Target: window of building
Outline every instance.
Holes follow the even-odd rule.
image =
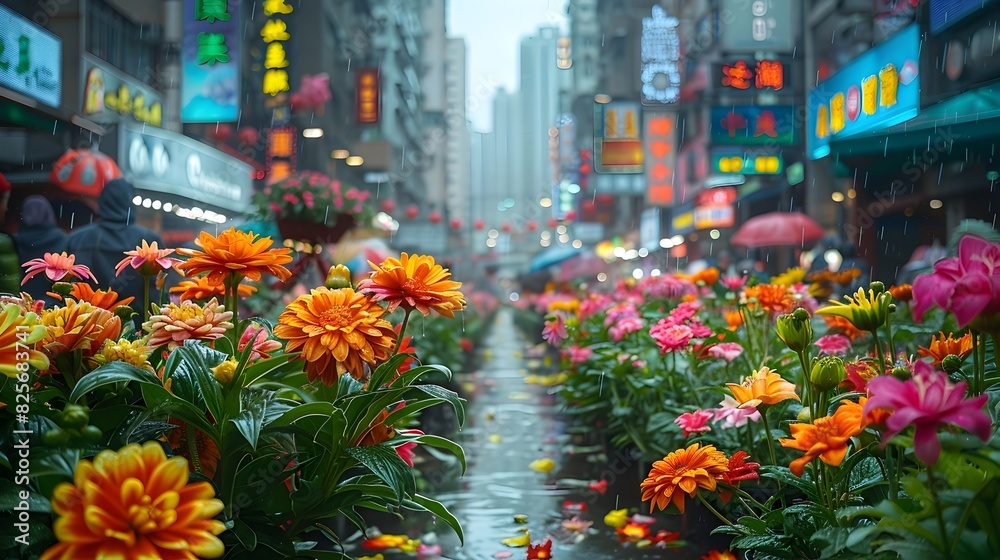
[[[156,57],[155,40],[159,32],[158,27],[151,25],[141,25],[134,22],[101,0],[88,2],[87,17],[86,50],[101,58],[112,65],[154,86],[155,78]]]

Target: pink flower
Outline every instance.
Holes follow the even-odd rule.
[[[553,346],[559,346],[564,339],[568,336],[562,315],[557,313],[552,320],[545,321],[542,333],[543,339]]]
[[[621,319],[609,329],[609,334],[615,342],[619,342],[628,334],[641,330],[645,326],[642,320],[636,316],[629,316]]]
[[[683,302],[671,311],[669,315],[673,320],[675,324],[687,322],[694,318],[695,314],[701,307],[699,303],[695,302]]]
[[[966,235],[959,241],[958,256],[938,261],[932,273],[918,276],[913,284],[913,315],[919,321],[928,308],[936,306],[954,314],[961,329],[978,317],[984,319],[1000,314],[1000,244],[991,243],[979,237]]]
[[[605,494],[608,488],[608,481],[603,479],[602,480],[588,483],[588,488],[594,491],[601,495]]]
[[[272,194],[272,187],[270,186],[266,186],[263,190],[263,194],[268,196]]]
[[[399,456],[408,466],[413,467],[415,454],[414,451],[418,444],[414,441],[408,441],[394,448]],[[416,429],[403,429],[398,431],[398,433],[404,435],[424,435],[423,431]]]
[[[357,204],[353,206],[352,211],[354,214],[358,214],[362,212],[363,208],[360,204]]]
[[[269,206],[272,212],[279,215],[282,209],[281,207],[278,203],[274,202],[271,202]]]
[[[299,204],[299,198],[295,194],[291,193],[285,193],[282,198],[286,202],[292,204]]]
[[[611,299],[609,296],[602,294],[591,294],[587,299],[581,302],[578,312],[578,315],[581,320],[591,316],[605,308],[611,303]]]
[[[620,303],[613,306],[606,311],[606,315],[604,323],[604,327],[609,327],[623,319],[626,318],[638,317],[638,312],[633,304],[627,302],[625,303]]]
[[[720,404],[721,407],[713,410],[716,420],[724,419],[725,421],[723,425],[725,428],[742,427],[746,425],[748,421],[759,422],[761,418],[760,412],[754,407],[748,407],[740,408],[739,404],[732,396],[727,396]]]
[[[646,367],[647,363],[646,361],[642,360],[635,360],[632,362],[632,366],[639,369]]]
[[[566,350],[567,358],[573,363],[584,363],[592,354],[592,349],[588,347],[581,348],[575,344]]]
[[[708,423],[715,416],[712,410],[697,410],[696,411],[682,414],[673,422],[683,429],[683,437],[688,437],[692,434],[712,431]]]
[[[710,328],[706,326],[699,321],[698,320],[694,320],[687,325],[691,329],[693,338],[706,338],[712,336],[712,332]]]
[[[250,361],[254,361],[262,358],[269,359],[271,353],[281,348],[283,344],[279,341],[269,339],[269,334],[266,328],[252,323],[244,331],[238,343],[238,352],[242,353],[249,343],[252,347]]]
[[[941,449],[938,430],[942,424],[954,424],[966,429],[984,441],[989,440],[991,433],[991,419],[983,410],[988,394],[965,400],[966,382],[952,384],[945,373],[934,370],[933,365],[918,360],[914,365],[914,376],[905,382],[888,375],[879,376],[868,382],[869,396],[862,413],[866,416],[873,410],[880,408],[892,409],[893,413],[887,420],[887,429],[883,435],[883,446],[891,438],[911,425],[915,427],[914,438],[914,448],[916,457],[928,465],[933,465],[937,462]]]
[[[732,363],[735,359],[741,355],[743,351],[743,347],[737,343],[721,343],[709,347],[708,351],[709,355],[715,358],[724,360],[728,363]]]
[[[31,259],[21,266],[26,268],[22,285],[34,276],[43,272],[50,281],[58,282],[68,278],[79,278],[85,280],[98,281],[87,266],[75,264],[75,256],[64,252],[60,254],[45,253],[42,258]]]
[[[729,291],[738,291],[746,284],[747,276],[735,277],[737,276],[725,276],[720,279],[719,283]]]
[[[145,277],[153,276],[181,262],[179,259],[168,257],[175,249],[159,249],[156,240],[150,245],[143,239],[141,246],[137,246],[135,250],[123,252],[127,256],[116,265],[116,277],[129,266]]]
[[[662,354],[684,350],[693,337],[692,329],[686,325],[670,325],[667,319],[662,319],[650,329],[649,334],[653,337],[660,349]]]
[[[850,339],[845,336],[838,334],[830,334],[819,338],[813,344],[819,348],[819,354],[845,354],[850,350],[851,346]]]
[[[310,209],[314,207],[314,194],[310,191],[306,191],[302,193],[302,198],[304,202],[306,207]]]
[[[441,556],[442,550],[440,546],[436,544],[432,545],[428,545],[421,543],[417,549],[417,558],[421,560],[426,559],[437,558]]]

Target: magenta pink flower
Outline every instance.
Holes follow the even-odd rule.
[[[284,201],[289,203],[292,204],[297,204],[299,201],[299,199],[295,194],[291,193],[285,193],[282,197]]]
[[[737,343],[722,343],[714,345],[708,348],[709,355],[715,358],[724,360],[728,363],[732,363],[735,359],[741,355],[744,350],[742,346]]]
[[[684,325],[670,325],[667,319],[661,319],[658,323],[651,328],[649,332],[660,348],[662,354],[670,352],[674,352],[686,349],[693,336],[691,327]]]
[[[588,360],[592,353],[592,349],[588,347],[581,348],[575,344],[566,350],[566,355],[570,362],[575,363],[582,363]]]
[[[680,304],[670,312],[669,316],[675,324],[680,324],[689,321],[694,318],[695,314],[700,307],[700,304],[693,302],[685,302]]]
[[[238,352],[242,353],[249,343],[252,348],[250,357],[250,361],[254,361],[262,358],[269,359],[271,353],[281,348],[283,344],[279,341],[269,339],[269,334],[266,328],[255,323],[251,323],[244,331],[238,343]]]
[[[641,330],[644,326],[643,321],[637,316],[628,316],[622,318],[609,329],[609,334],[615,342],[619,342],[628,334]]]
[[[414,451],[418,444],[414,441],[408,441],[394,448],[399,456],[408,466],[413,467],[415,454]],[[424,435],[423,431],[416,429],[403,429],[398,431],[398,433],[404,435]]]
[[[759,422],[761,418],[760,412],[754,407],[747,407],[741,408],[738,402],[732,396],[727,396],[720,404],[721,407],[713,410],[716,420],[724,420],[724,428],[744,427],[748,421]]]
[[[281,212],[282,209],[280,205],[275,202],[271,202],[269,206],[270,206],[271,211],[277,214]]]
[[[960,327],[964,327],[978,317],[985,319],[1000,314],[1000,244],[991,243],[977,236],[966,235],[959,241],[958,256],[938,261],[932,273],[918,276],[913,284],[913,315],[919,321],[928,308],[935,306],[953,313]]]
[[[845,354],[851,349],[851,343],[848,337],[838,334],[831,334],[820,337],[813,344],[818,348],[820,354]]]
[[[302,193],[302,198],[306,207],[310,209],[314,207],[314,202],[315,202],[313,193],[310,191],[306,191]]]
[[[638,312],[633,304],[627,302],[617,304],[611,307],[606,311],[606,315],[604,323],[604,327],[608,327],[626,318],[634,318],[639,316]]]
[[[707,338],[712,336],[712,330],[708,327],[697,320],[695,320],[686,325],[691,329],[693,338]]]
[[[417,556],[418,560],[432,559],[440,557],[442,553],[442,549],[440,545],[435,544],[429,545],[422,543],[418,545],[417,552]]]
[[[557,313],[551,320],[545,321],[542,333],[543,339],[553,346],[559,346],[564,339],[568,336],[562,315]]]
[[[607,307],[612,301],[609,296],[602,294],[591,294],[590,297],[581,302],[578,312],[578,315],[581,320],[591,316]]]
[[[22,285],[34,276],[44,272],[47,278],[53,282],[58,282],[68,278],[79,278],[84,280],[97,281],[87,265],[75,264],[75,256],[64,252],[59,254],[45,253],[43,257],[27,261],[22,266],[26,268],[24,277],[21,284]]]
[[[928,362],[918,361],[914,363],[913,377],[905,382],[888,375],[879,376],[868,382],[869,397],[862,412],[866,417],[874,409],[883,408],[893,410],[886,423],[887,428],[883,435],[883,446],[894,436],[910,426],[915,426],[914,447],[916,457],[928,465],[936,465],[941,449],[938,431],[942,424],[955,424],[974,434],[985,442],[991,436],[991,418],[982,410],[989,397],[985,394],[965,400],[966,382],[952,384],[945,373],[936,370]]]
[[[718,282],[729,291],[738,291],[746,284],[747,276],[735,277],[737,276],[724,276]]]
[[[697,411],[682,414],[673,422],[683,429],[683,437],[689,437],[691,434],[711,431],[711,427],[707,423],[714,418],[714,412],[710,410],[695,410]]]

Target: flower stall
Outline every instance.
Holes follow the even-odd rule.
[[[241,301],[261,281],[290,277],[291,249],[272,247],[272,239],[232,229],[213,235],[203,232],[193,249],[169,250],[146,244],[126,253],[118,270],[133,269],[150,281],[168,269],[178,269],[186,279],[171,292],[181,297],[178,302],[125,301],[86,282],[102,281],[67,255],[51,255],[27,264],[28,274],[47,274],[56,303],[47,308],[25,295],[3,301],[0,409],[3,492],[9,538],[0,543],[2,557],[82,560],[104,558],[352,558],[345,530],[337,530],[337,520],[365,529],[365,510],[396,514],[406,511],[428,512],[463,537],[460,523],[442,504],[417,492],[412,464],[415,446],[437,447],[466,465],[462,448],[448,439],[409,428],[420,411],[439,405],[451,406],[459,423],[464,422],[464,402],[452,391],[423,381],[429,374],[448,376],[446,368],[421,361],[402,345],[412,314],[452,317],[467,305],[459,284],[431,257],[410,254],[384,261],[372,277],[356,287],[335,270],[327,286],[316,287],[287,304],[276,325],[248,315]],[[403,313],[398,325],[387,319],[395,307]]]

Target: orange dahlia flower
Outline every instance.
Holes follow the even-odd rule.
[[[728,327],[728,330],[735,331],[744,323],[742,314],[738,311],[726,311],[724,314]]]
[[[332,289],[321,287],[298,297],[287,306],[273,332],[275,336],[287,340],[286,352],[302,351],[301,357],[307,362],[305,369],[310,381],[317,379],[328,385],[335,383],[341,374],[348,373],[359,380],[365,375],[365,364],[375,366],[388,358],[396,342],[396,332],[390,323],[382,318],[386,311],[373,299],[350,288]]]
[[[82,303],[88,303],[94,306],[113,311],[120,306],[130,305],[134,300],[134,296],[118,299],[118,293],[112,289],[104,290],[95,290],[90,284],[81,282],[73,283],[70,291],[66,296]],[[49,293],[49,295],[60,301],[64,298],[56,293]]]
[[[189,483],[188,462],[182,457],[167,458],[159,442],[149,442],[141,446],[133,443],[117,451],[103,450],[92,460],[82,460],[76,466],[73,484],[63,482],[53,491],[52,506],[56,519],[53,529],[59,543],[46,550],[40,560],[157,559],[193,560],[222,557],[225,545],[216,536],[225,530],[224,523],[213,518],[223,510],[223,503],[216,498],[212,485],[206,482]]]
[[[749,307],[756,309],[761,309],[771,314],[787,313],[791,311],[794,304],[794,298],[788,287],[783,285],[769,284],[759,284],[759,285],[748,287],[744,289],[744,297]]]
[[[844,317],[832,315],[822,315],[822,317],[827,324],[829,330],[834,332],[838,331],[849,338],[854,341],[864,337],[866,333],[854,326],[852,322]]]
[[[913,289],[911,284],[903,283],[905,284],[895,285],[891,286],[888,290],[895,301],[900,301],[904,302],[911,301],[913,297],[912,291]]]
[[[14,303],[7,303],[0,311],[0,372],[9,377],[14,378],[20,373],[24,373],[27,368],[19,365],[23,363],[41,370],[48,369],[49,365],[48,357],[34,349],[34,344],[44,339],[47,330],[43,325],[37,324],[39,318],[33,313],[25,313],[19,305]],[[27,360],[23,359],[27,351]]]
[[[170,254],[174,253],[174,249],[159,249],[156,241],[149,245],[144,239],[142,245],[133,250],[123,252],[127,256],[116,265],[116,276],[120,275],[126,268],[130,266],[144,277],[152,276],[168,269],[181,262],[179,259],[169,257]]]
[[[46,336],[39,343],[44,352],[51,357],[58,354],[82,350],[84,355],[89,357],[97,353],[107,340],[117,340],[121,333],[121,319],[110,311],[84,302],[79,302],[67,297],[64,306],[43,310],[40,321],[47,329]]]
[[[184,280],[169,289],[170,294],[179,294],[179,298],[183,301],[190,300],[202,300],[214,297],[225,296],[225,287],[223,283],[219,282],[214,282],[207,277],[196,277],[189,280]],[[242,283],[238,285],[238,296],[243,297],[247,297],[253,294],[257,291],[257,287],[247,284]]]
[[[221,455],[216,443],[209,437],[199,430],[190,426],[181,420],[172,417],[168,419],[168,423],[177,427],[165,431],[166,441],[175,454],[182,456],[188,460],[192,471],[201,473],[210,478],[214,478]],[[191,455],[191,443],[189,439],[193,434],[194,440],[193,444],[197,454],[197,462]]]
[[[259,283],[263,274],[274,276],[281,280],[287,280],[291,275],[290,271],[282,265],[292,262],[289,248],[270,249],[272,242],[270,237],[259,238],[257,234],[239,231],[233,227],[220,233],[217,237],[203,231],[195,242],[202,250],[180,248],[176,251],[189,259],[185,262],[174,266],[188,275],[199,275],[205,273],[212,282],[221,284],[231,274]]]
[[[945,335],[942,331],[936,335],[932,337],[931,342],[927,348],[923,347],[918,347],[918,354],[922,357],[932,357],[934,365],[940,365],[944,358],[950,355],[955,355],[964,360],[972,351],[972,337],[970,332],[956,339],[952,333]]]
[[[697,284],[700,280],[702,282],[707,286],[713,285],[718,281],[720,274],[719,269],[715,267],[708,267],[690,276],[690,281]]]
[[[839,466],[846,455],[850,438],[861,432],[863,419],[861,407],[855,403],[848,401],[839,406],[833,415],[820,418],[813,423],[796,423],[790,425],[791,437],[778,439],[783,447],[804,451],[805,455],[791,462],[790,469],[796,476],[802,476],[806,464],[818,457],[824,462],[832,466]]]
[[[737,560],[737,558],[731,551],[727,550],[726,551],[711,550],[707,554],[702,556],[700,560]]]
[[[672,502],[680,512],[684,512],[685,502],[684,493],[694,498],[699,488],[714,492],[716,488],[716,476],[727,471],[727,459],[724,454],[711,445],[703,447],[697,442],[688,447],[672,452],[662,460],[654,462],[648,477],[641,483],[642,501],[651,500],[650,513],[656,508],[663,510]]]
[[[758,407],[763,404],[768,405],[775,404],[789,399],[800,400],[795,391],[795,385],[781,378],[781,375],[765,366],[746,378],[741,384],[731,383],[726,384],[735,399],[739,404],[738,408]]]
[[[449,280],[451,273],[437,263],[431,256],[402,253],[399,259],[389,257],[379,265],[369,263],[374,270],[369,278],[360,282],[357,289],[361,292],[371,294],[375,301],[384,301],[388,303],[388,311],[391,312],[400,306],[407,310],[416,309],[426,316],[433,310],[439,314],[451,318],[454,312],[463,309],[467,303],[459,290],[462,283]]]
[[[225,336],[227,330],[233,328],[231,320],[234,314],[219,304],[216,298],[213,298],[202,307],[190,301],[184,301],[179,305],[171,303],[163,307],[152,304],[154,313],[142,327],[149,335],[148,345],[155,348],[166,345],[171,350],[176,348],[189,339],[210,341]]]
[[[48,279],[53,282],[59,282],[68,277],[79,278],[97,282],[96,278],[87,266],[75,264],[75,256],[64,252],[59,254],[47,253],[41,258],[33,259],[24,263],[22,267],[26,268],[24,277],[21,284],[22,285],[34,276],[44,272]]]

